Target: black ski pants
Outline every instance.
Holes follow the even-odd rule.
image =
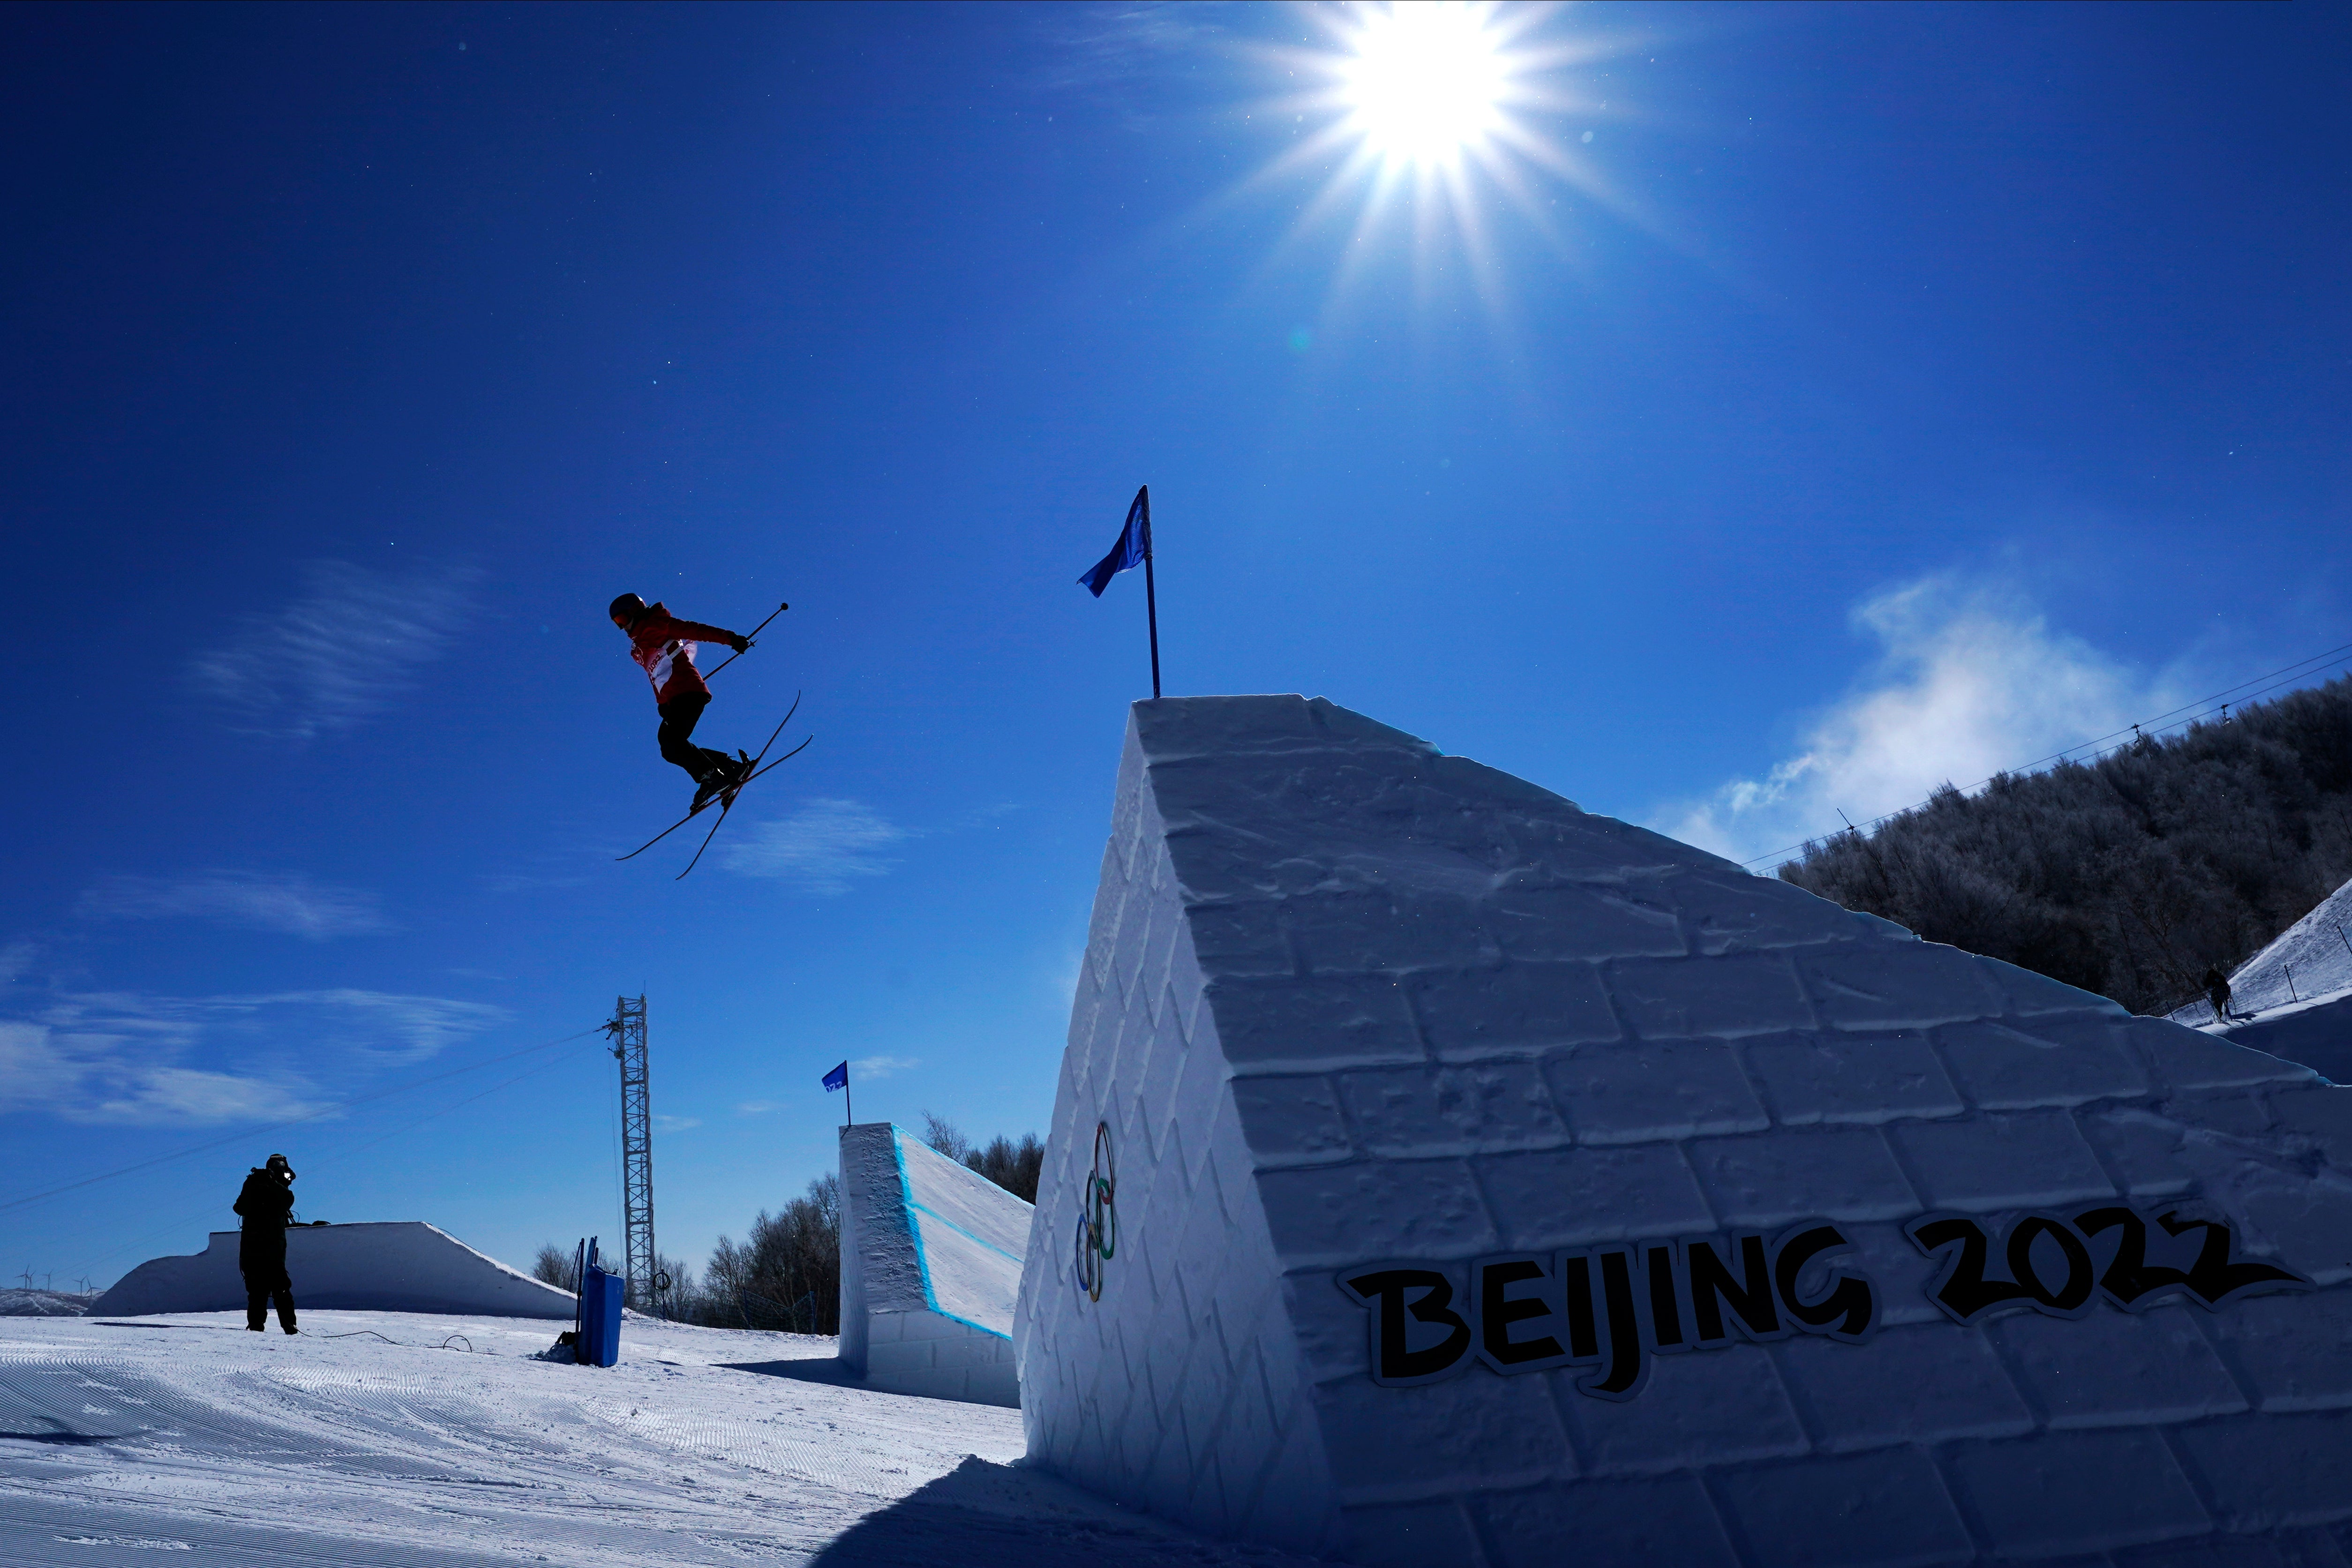
[[[704,781],[714,768],[722,767],[731,760],[725,752],[691,745],[692,732],[711,698],[707,694],[690,694],[657,706],[662,719],[656,736],[663,758],[688,771],[698,785]]]
[[[269,1305],[275,1304],[281,1327],[289,1333],[296,1330],[296,1309],[282,1251],[274,1260],[252,1255],[240,1260],[247,1294],[247,1328],[259,1331],[265,1327]]]

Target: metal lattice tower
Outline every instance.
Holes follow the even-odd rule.
[[[655,1306],[656,1261],[652,1188],[646,998],[617,998],[615,1014],[605,1029],[614,1040],[614,1054],[620,1062],[624,1218],[625,1253],[625,1301],[644,1312]]]

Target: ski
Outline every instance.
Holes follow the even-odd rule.
[[[765,770],[798,753],[809,741],[804,740],[792,751],[777,758],[775,763],[770,763],[764,768],[759,766],[761,758],[764,758],[768,750],[796,712],[802,695],[796,693],[794,702],[762,748],[760,758],[753,758],[754,769],[730,789],[715,798],[722,801],[721,821],[727,809],[731,809],[733,796],[758,773]],[[690,810],[688,813],[627,854],[615,857],[616,861],[625,861],[644,852],[698,815],[701,810],[706,810],[711,802],[706,801],[702,806]]]
[[[774,761],[757,768],[731,789],[721,794],[722,806],[719,815],[687,868],[674,880],[681,880],[694,869],[726,819],[742,789],[761,775],[795,756],[814,739],[813,736],[803,739],[800,744]]]

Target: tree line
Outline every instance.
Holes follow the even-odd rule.
[[[2196,998],[2208,966],[2230,972],[2352,877],[2352,674],[2159,737],[2140,737],[2090,763],[2063,762],[2042,772],[2000,775],[1973,795],[1947,784],[1922,806],[1895,815],[1868,833],[1852,830],[1807,845],[1799,858],[1778,867],[1779,877],[1845,906],[1896,921],[1926,938],[2014,963],[2147,1013],[2166,1012]]]
[[[743,1243],[722,1234],[700,1273],[681,1260],[659,1257],[656,1269],[670,1276],[670,1290],[659,1303],[630,1302],[640,1311],[656,1311],[674,1320],[710,1326],[831,1335],[839,1333],[840,1197],[838,1176],[829,1172],[812,1180],[803,1195],[790,1199],[773,1215],[763,1209],[756,1217]],[[939,1152],[1034,1205],[1042,1168],[1044,1145],[1034,1133],[1014,1140],[999,1135],[982,1146],[968,1141],[953,1124],[926,1112],[924,1141]],[[576,1250],[551,1243],[539,1249],[533,1276],[566,1291],[576,1290]]]

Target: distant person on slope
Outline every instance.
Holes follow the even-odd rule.
[[[287,1232],[295,1201],[290,1189],[296,1176],[284,1154],[272,1154],[264,1166],[251,1170],[233,1207],[242,1218],[238,1260],[247,1291],[247,1330],[265,1332],[268,1306],[274,1301],[284,1333],[297,1334],[296,1312],[287,1269]]]
[[[2217,967],[2210,967],[2201,982],[2215,1013],[2217,1023],[2226,1025],[2228,1021],[2231,993],[2227,978]]]
[[[690,737],[712,695],[693,663],[692,646],[698,642],[724,643],[740,653],[751,645],[745,637],[718,627],[674,618],[659,601],[649,606],[637,594],[626,593],[611,601],[609,618],[630,637],[632,657],[644,668],[654,688],[661,723],[656,736],[662,757],[688,772],[698,785],[692,809],[697,811],[749,774],[750,758],[692,745]]]

